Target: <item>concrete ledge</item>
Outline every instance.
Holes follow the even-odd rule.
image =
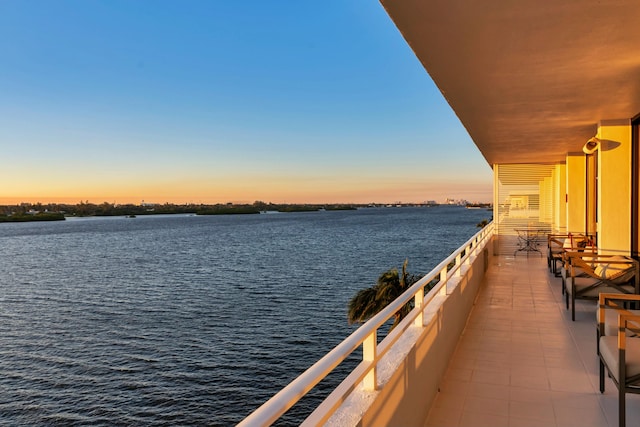
[[[493,256],[493,244],[490,240],[484,249],[473,255],[459,277],[452,277],[447,284],[447,295],[435,298],[425,309],[425,326],[421,327],[410,326],[394,346],[379,362],[379,389],[375,391],[364,391],[362,385],[357,386],[328,421],[327,425],[343,426],[348,425],[371,426],[393,425],[404,426],[422,426],[424,423],[457,344],[485,275],[488,257]]]

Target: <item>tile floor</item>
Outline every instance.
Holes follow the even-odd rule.
[[[561,294],[561,279],[549,274],[545,259],[531,254],[528,258],[519,254],[518,257],[493,257],[489,271],[444,379],[439,393],[431,409],[424,426],[491,427],[586,427],[617,426],[617,388],[607,379],[605,394],[600,394],[598,387],[598,358],[596,354],[595,301],[577,301],[576,321],[572,322]],[[627,394],[627,426],[640,425],[640,395]]]

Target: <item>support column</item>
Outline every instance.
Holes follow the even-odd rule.
[[[567,154],[566,169],[566,230],[573,233],[584,232],[586,229],[585,217],[586,219],[586,201],[585,197],[586,191],[586,179],[585,156],[583,153],[571,153]]]
[[[600,121],[597,136],[601,141],[598,153],[598,201],[597,205],[598,213],[598,244],[600,253],[629,255],[631,247],[631,124],[629,119]]]

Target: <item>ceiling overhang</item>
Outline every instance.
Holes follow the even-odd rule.
[[[613,119],[629,119],[640,113],[640,4],[635,0],[540,0],[535,2],[506,0],[380,0],[388,13],[454,111],[489,164],[502,163],[562,163],[569,152],[580,152],[586,141],[595,135],[599,121]]]

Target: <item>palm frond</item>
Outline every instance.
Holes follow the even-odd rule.
[[[398,271],[395,267],[391,269],[384,272],[378,277],[377,282],[378,285],[389,284],[398,285],[399,283],[399,276]]]
[[[348,303],[348,320],[350,324],[364,322],[377,314],[395,300],[407,289],[421,277],[412,275],[407,271],[408,259],[404,261],[401,275],[395,267],[384,272],[379,276],[375,285],[369,288],[363,289],[357,292]],[[409,301],[400,308],[394,315],[395,319],[391,329],[397,325],[413,308],[413,301]]]
[[[376,295],[376,299],[381,301],[385,306],[389,304],[397,298],[402,292],[402,290],[397,282],[387,283],[376,285],[377,291]]]
[[[405,260],[402,267],[402,275],[399,280],[400,282],[400,286],[405,289],[409,287],[408,280],[407,282],[408,277],[407,268],[408,263],[408,259],[405,259]]]
[[[376,297],[377,291],[374,286],[359,291],[348,303],[348,320],[349,324],[366,321],[382,309],[379,307],[379,303]]]

